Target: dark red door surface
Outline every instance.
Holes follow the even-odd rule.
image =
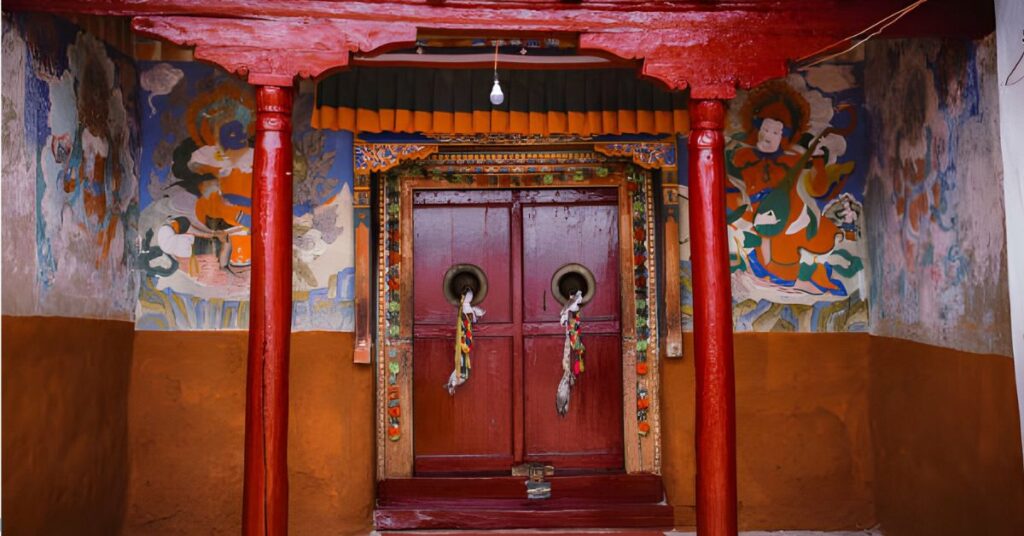
[[[547,190],[418,191],[414,195],[413,221],[414,241],[414,471],[418,474],[463,473],[507,473],[517,462],[550,462],[559,471],[615,471],[623,468],[622,382],[616,189]],[[582,311],[585,369],[572,392],[568,414],[562,418],[556,413],[555,392],[562,375],[563,327],[558,324],[561,305],[551,294],[551,277],[566,263],[580,263],[594,274],[596,293]],[[456,307],[445,299],[442,282],[447,269],[456,264],[473,264],[480,267],[488,279],[488,293],[480,305],[487,313],[474,327],[471,376],[452,396],[444,387],[453,368]]]

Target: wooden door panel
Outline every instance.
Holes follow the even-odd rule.
[[[510,209],[507,205],[483,206],[442,205],[438,206],[416,206],[413,213],[414,245],[413,250],[414,322],[425,324],[455,324],[455,307],[445,299],[442,288],[445,273],[454,264],[463,263],[475,264],[482,269],[488,279],[489,291],[481,307],[487,311],[480,323],[507,323],[511,321],[510,236]]]
[[[562,357],[564,336],[545,336],[527,337],[524,342],[525,426],[525,445],[526,461],[553,462],[557,469],[619,469],[623,467],[623,418],[621,342],[619,334],[588,334],[584,324],[585,370],[579,377],[571,395],[568,414],[564,417],[558,417],[555,407],[556,389],[562,375]]]
[[[413,426],[414,472],[418,474],[505,472],[521,461],[552,462],[561,470],[621,470],[623,463],[621,331],[619,287],[617,191],[612,189],[547,190],[437,191],[415,192],[413,208]],[[581,263],[593,272],[597,285],[595,297],[583,310],[587,367],[573,392],[568,416],[560,419],[555,410],[555,390],[561,377],[561,355],[565,329],[558,324],[561,306],[550,293],[551,278],[557,269],[569,262]],[[455,307],[443,297],[442,282],[447,268],[458,263],[478,264],[488,277],[489,292],[481,305],[488,313],[475,328],[471,378],[450,396],[444,387],[453,368]]]
[[[436,473],[462,470],[483,471],[508,471],[513,462],[512,389],[512,337],[477,337],[474,341],[470,379],[450,395],[444,387],[453,368],[454,338],[416,338],[413,347],[415,364],[413,374],[415,471]]]
[[[613,205],[540,205],[523,207],[523,260],[524,268],[523,313],[525,322],[557,322],[561,306],[551,294],[551,278],[560,267],[571,262],[582,264],[593,273],[597,286],[597,291],[592,301],[585,306],[584,317],[593,320],[611,320],[620,317],[619,300],[618,230],[617,206]]]

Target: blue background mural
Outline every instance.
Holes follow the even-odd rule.
[[[137,316],[138,329],[241,329],[247,327],[249,276],[251,264],[251,180],[255,114],[252,88],[240,80],[203,64],[188,62],[142,62],[140,77],[143,127],[139,232],[142,244],[138,261],[142,279]],[[352,303],[354,290],[352,215],[352,137],[350,133],[314,130],[309,125],[313,100],[312,85],[302,85],[296,95],[293,117],[294,196],[293,225],[293,329],[351,331],[353,323]]]

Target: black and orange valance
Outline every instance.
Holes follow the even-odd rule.
[[[499,70],[499,79],[506,98],[500,106],[493,106],[489,100],[494,74],[490,69],[468,69],[356,67],[329,77],[318,83],[312,126],[316,128],[362,132],[388,132],[436,134],[462,134],[495,133],[546,135],[686,134],[689,130],[686,93],[665,91],[650,81],[638,79],[635,70],[625,68],[563,70]]]

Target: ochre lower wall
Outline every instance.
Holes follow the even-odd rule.
[[[85,535],[118,534],[124,513],[127,478],[128,427],[127,408],[132,351],[133,326],[132,322],[53,317],[2,316],[2,396],[3,530],[8,534]]]
[[[974,354],[890,338],[872,337],[870,414],[876,462],[875,487],[878,519],[886,536],[1024,535],[1024,481],[1013,360],[1007,356]]]
[[[136,332],[130,409],[131,473],[125,534],[236,534],[240,533],[247,333],[243,332],[144,332]],[[374,490],[373,368],[352,363],[353,336],[349,333],[306,332],[292,335],[290,380],[289,449],[290,498],[289,521],[291,535],[362,534],[370,530]]]
[[[870,336],[863,334],[736,333],[734,341],[737,403],[737,461],[740,526],[744,529],[848,529],[873,526],[875,522],[871,483],[874,473],[868,417],[868,372]],[[682,360],[662,360],[663,469],[669,500],[676,508],[677,527],[693,527],[695,496],[694,409],[695,394],[692,334],[687,334],[685,356]]]
[[[743,529],[851,529],[881,524],[888,535],[1024,534],[1024,488],[1011,359],[999,356],[981,356],[860,334],[739,333],[735,336],[739,507],[740,524]],[[131,455],[126,534],[238,533],[240,527],[246,334],[238,332],[136,332],[129,420]],[[291,534],[364,533],[370,529],[374,490],[373,376],[371,367],[351,364],[352,334],[304,333],[293,335],[289,459],[291,493],[290,522]],[[663,472],[670,502],[677,507],[677,526],[692,526],[694,515],[694,378],[692,337],[687,336],[684,360],[662,360]]]

